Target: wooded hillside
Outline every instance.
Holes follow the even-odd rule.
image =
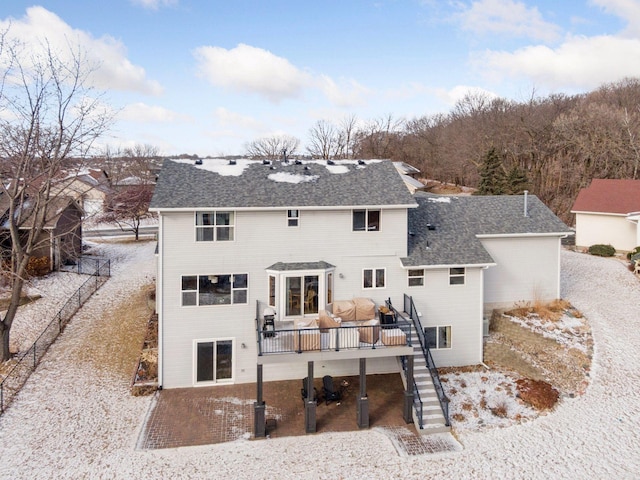
[[[426,116],[403,122],[394,122],[391,118],[369,124],[374,127],[358,132],[353,153],[358,158],[387,158],[404,161],[418,167],[426,178],[478,188],[481,178],[478,170],[490,153],[501,160],[505,175],[519,170],[526,174],[528,191],[537,195],[561,218],[570,226],[574,223],[570,210],[579,190],[588,185],[592,178],[638,178],[640,157],[640,79],[633,78],[606,85],[591,93],[572,96],[557,94],[524,102],[516,102],[479,95],[469,95],[459,102],[449,114]]]

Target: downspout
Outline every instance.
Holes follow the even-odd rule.
[[[161,212],[158,213],[159,218],[157,242],[158,254],[156,280],[156,312],[158,316],[158,388],[161,389],[163,385],[163,347],[164,343],[163,328],[163,254],[163,216]]]

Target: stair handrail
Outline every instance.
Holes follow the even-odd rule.
[[[410,318],[414,325],[424,357],[432,379],[445,420],[445,425],[450,427],[449,412],[449,399],[445,393],[434,361],[430,349],[427,344],[424,331],[413,298],[404,293],[404,311],[409,314]],[[389,298],[389,304],[391,303]]]

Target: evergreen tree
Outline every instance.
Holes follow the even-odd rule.
[[[506,193],[505,185],[506,183],[506,178],[503,164],[494,147],[492,147],[479,167],[480,181],[476,195],[501,195]]]
[[[508,171],[506,178],[506,193],[514,195],[521,194],[528,188],[528,178],[525,171],[516,164]]]

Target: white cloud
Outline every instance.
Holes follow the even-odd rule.
[[[458,85],[449,90],[439,89],[435,89],[435,94],[440,100],[449,105],[454,105],[468,95],[473,95],[485,97],[493,99],[499,97],[495,93],[482,88],[463,85]]]
[[[214,116],[220,126],[225,127],[238,127],[244,130],[258,130],[263,128],[263,124],[254,118],[253,117],[245,116],[239,114],[231,111],[223,107],[219,107],[214,111]]]
[[[463,29],[479,34],[503,34],[511,36],[529,38],[544,41],[554,41],[560,37],[560,28],[556,25],[545,21],[536,6],[529,8],[525,3],[512,0],[480,0],[472,2],[468,7],[464,4],[461,11],[454,16]]]
[[[525,47],[514,52],[503,52],[489,51],[482,54],[477,60],[477,66],[485,71],[486,75],[496,79],[526,77],[539,85],[554,89],[569,88],[592,89],[604,83],[615,81],[627,76],[640,76],[640,39],[605,36],[587,37],[567,37],[565,42],[555,49],[542,45]]]
[[[139,101],[138,103],[130,104],[123,108],[120,117],[121,119],[126,120],[143,123],[150,122],[188,122],[192,120],[188,115],[181,114],[160,106],[156,106],[148,105]]]
[[[607,13],[618,17],[628,22],[628,25],[626,33],[632,35],[640,35],[640,2],[636,0],[591,0],[591,3],[602,8]]]
[[[363,104],[365,96],[370,93],[368,89],[352,79],[343,79],[339,84],[327,75],[314,75],[295,66],[285,58],[277,56],[267,50],[243,44],[231,49],[225,49],[221,47],[205,46],[197,48],[194,52],[200,74],[212,84],[238,92],[247,92],[261,95],[273,102],[279,102],[285,99],[300,97],[306,90],[313,89],[319,90],[333,104],[342,107],[349,107]]]
[[[131,3],[134,5],[143,7],[148,9],[157,10],[162,7],[166,7],[173,6],[178,4],[178,0],[131,0]]]
[[[0,20],[0,30],[8,29],[7,39],[17,41],[25,46],[25,56],[22,60],[26,63],[31,56],[43,53],[47,44],[61,60],[71,60],[72,51],[80,50],[86,61],[88,66],[96,66],[90,77],[96,87],[102,89],[113,89],[150,94],[159,94],[163,90],[158,83],[147,78],[144,69],[131,63],[126,57],[126,48],[121,43],[109,36],[95,38],[86,32],[72,28],[56,15],[42,7],[29,7],[24,18]]]
[[[319,88],[324,94],[334,105],[347,108],[347,107],[362,106],[365,102],[365,97],[369,95],[371,91],[354,80],[344,80],[341,87],[332,79],[326,75],[321,75],[317,80],[317,84]]]
[[[239,44],[236,48],[228,50],[220,47],[205,46],[197,48],[194,53],[199,64],[199,70],[204,77],[215,86],[223,87],[242,92],[256,92],[275,102],[288,98],[299,96],[304,88],[313,82],[311,76],[292,65],[287,59],[277,56],[266,50],[243,44]]]

